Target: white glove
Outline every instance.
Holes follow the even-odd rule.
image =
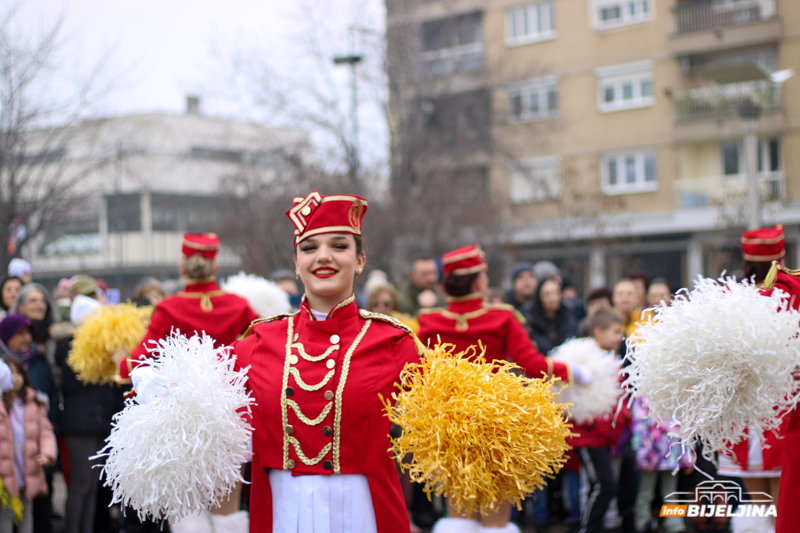
[[[571,363],[570,366],[574,380],[576,384],[584,387],[590,385],[592,381],[593,375],[591,369],[583,365],[576,363]]]
[[[169,392],[169,383],[163,373],[151,366],[146,366],[142,365],[134,369],[130,375],[138,403],[143,405],[151,402],[161,397],[165,397]]]
[[[6,363],[0,360],[0,391],[4,392],[8,392],[14,389],[14,382],[10,368],[8,367]]]

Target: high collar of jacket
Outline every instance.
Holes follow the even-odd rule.
[[[478,310],[483,307],[483,301],[481,293],[472,293],[467,295],[459,297],[448,297],[448,311],[459,314],[463,314]]]
[[[192,293],[204,293],[219,290],[219,287],[215,279],[205,280],[195,283],[187,284],[183,292]]]
[[[340,322],[346,320],[353,318],[359,314],[358,308],[355,300],[355,296],[352,293],[351,296],[347,298],[335,306],[328,314],[326,320],[336,320]],[[301,304],[301,317],[310,321],[316,321],[312,313],[306,297],[304,294]]]

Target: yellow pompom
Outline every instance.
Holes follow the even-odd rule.
[[[131,304],[120,304],[101,307],[86,319],[76,331],[67,362],[81,380],[91,384],[101,384],[111,382],[117,373],[117,365],[112,358],[113,354],[121,350],[130,353],[141,341],[145,335],[152,307],[137,307]]]
[[[557,473],[566,461],[564,454],[571,448],[566,442],[572,426],[566,423],[567,406],[559,403],[551,390],[553,380],[525,378],[512,372],[518,366],[501,360],[488,364],[474,346],[464,352],[453,354],[454,345],[436,345],[419,364],[408,365],[401,375],[401,392],[393,396],[395,404],[384,400],[389,419],[403,429],[402,436],[392,440],[392,452],[401,461],[410,457],[410,463],[401,463],[402,471],[409,470],[412,481],[422,483],[427,494],[446,495],[455,509],[468,514],[479,510],[484,514],[507,501],[519,507],[526,496],[545,484],[545,479]]]

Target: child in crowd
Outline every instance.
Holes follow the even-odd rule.
[[[635,398],[631,409],[632,425],[632,447],[636,454],[636,463],[641,472],[641,480],[636,502],[635,517],[636,530],[640,533],[658,531],[657,519],[651,515],[651,506],[657,484],[660,483],[661,495],[666,496],[677,490],[677,477],[671,473],[679,466],[685,469],[686,474],[691,473],[694,460],[693,451],[687,448],[687,453],[681,456],[681,448],[678,442],[668,436],[669,429],[668,425],[659,420],[649,416],[648,400],[644,398]],[[680,517],[668,517],[663,520],[667,533],[676,533],[685,531],[684,519]]]
[[[17,533],[31,533],[33,528],[32,517],[32,500],[38,496],[47,495],[48,491],[45,479],[44,468],[55,463],[57,455],[56,441],[51,424],[47,415],[46,403],[39,399],[21,360],[15,357],[6,355],[2,360],[10,367],[14,382],[13,389],[5,393],[0,404],[0,474],[5,488],[12,498],[20,498],[23,506],[22,520],[17,527]],[[0,533],[14,533],[14,513],[12,507],[3,507],[0,511]]]
[[[574,447],[586,473],[589,489],[587,501],[582,513],[579,533],[595,533],[603,530],[603,518],[612,500],[617,492],[617,485],[612,467],[611,454],[611,447],[615,445],[622,430],[628,423],[629,413],[625,406],[618,412],[615,406],[605,415],[583,424],[574,426],[573,432],[580,435],[571,439],[570,443]],[[601,349],[616,352],[623,339],[623,319],[611,309],[601,309],[589,318],[589,330],[596,343]]]

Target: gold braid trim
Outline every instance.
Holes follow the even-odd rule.
[[[302,343],[298,342],[292,345],[292,347],[297,349],[300,356],[304,359],[310,362],[318,362],[326,358],[331,355],[334,351],[339,349],[340,345],[338,344],[330,346],[324,353],[318,356],[311,356],[307,354]]]
[[[287,336],[284,365],[282,381],[281,401],[282,419],[282,427],[285,428],[288,424],[288,416],[286,390],[288,385],[288,381],[290,365],[289,359],[292,354],[292,342],[294,330],[293,320],[289,319],[287,326]],[[283,451],[283,469],[288,471],[289,449],[290,438],[284,428]]]
[[[312,420],[303,414],[299,406],[296,402],[292,400],[288,400],[288,406],[292,408],[298,418],[308,426],[315,426],[320,424],[327,416],[330,412],[333,407],[333,403],[332,401],[327,404],[318,417]]]
[[[299,442],[296,438],[289,436],[288,440],[294,448],[295,452],[300,460],[305,464],[309,466],[313,466],[320,462],[331,449],[331,443],[328,443],[320,452],[315,458],[309,459],[303,452],[300,446]]]
[[[203,292],[182,292],[178,293],[178,297],[191,298],[200,298],[200,307],[203,312],[210,312],[214,309],[211,297],[221,296],[227,293],[222,290],[215,290],[217,291]]]
[[[297,383],[303,390],[311,392],[319,390],[327,384],[335,374],[335,369],[330,370],[326,375],[324,379],[319,383],[315,385],[310,385],[304,382],[301,377],[299,372],[296,367],[290,367],[289,372],[295,379]]]
[[[341,424],[342,404],[342,395],[348,375],[351,358],[354,352],[367,332],[372,322],[371,318],[367,320],[362,329],[349,348],[345,355],[342,367],[342,370],[335,397],[334,441],[333,444],[333,457],[334,473],[340,474],[340,437],[341,433],[340,428]]]
[[[393,317],[384,314],[371,312],[362,309],[359,312],[363,318],[368,319],[381,321],[387,323],[404,331],[411,336],[415,343],[417,349],[418,355],[423,355],[426,349],[425,345],[421,342],[411,328],[397,319]]]
[[[764,283],[763,288],[768,290],[772,288],[777,279],[777,274],[779,270],[791,276],[800,277],[800,269],[796,270],[789,269],[780,264],[778,261],[773,261],[771,268],[768,274],[765,279]]]
[[[278,320],[282,320],[295,316],[291,313],[283,313],[270,317],[257,319],[253,321],[245,332],[240,338],[240,340],[249,337],[252,333],[253,328],[257,325],[262,323],[266,323]]]

